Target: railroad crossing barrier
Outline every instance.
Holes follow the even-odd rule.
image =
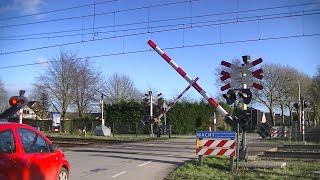
[[[279,127],[279,126],[277,127],[273,127],[271,130],[271,138],[284,138],[288,137],[288,128],[284,127]]]
[[[230,158],[230,171],[233,172],[234,170],[234,158],[236,155],[236,132],[230,131],[219,131],[215,132],[205,131],[198,131],[196,134],[196,139],[197,137],[196,144],[197,148],[196,149],[196,153],[199,157],[199,163],[201,167],[203,163],[203,157],[204,155],[225,156],[229,156]]]

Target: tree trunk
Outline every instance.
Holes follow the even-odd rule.
[[[281,112],[282,122],[282,126],[285,126],[285,122],[284,111],[284,106],[285,105],[281,104]]]
[[[293,118],[292,113],[292,109],[289,109],[290,121],[290,126],[294,125],[293,124]]]
[[[273,114],[273,110],[271,106],[269,109],[270,114],[270,118],[272,126],[275,126],[275,120]]]

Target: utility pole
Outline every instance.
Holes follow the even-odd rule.
[[[247,146],[246,139],[247,141],[246,125],[244,125],[243,128],[242,145],[239,156],[241,160],[247,160],[248,158]],[[248,56],[242,56],[243,62],[244,62],[244,66],[249,64],[250,62],[250,56],[246,55]],[[242,103],[242,107],[243,113],[246,109],[247,111],[247,103],[246,105],[243,101]],[[247,84],[245,83],[242,84],[242,89],[247,89]],[[242,72],[242,77],[244,77],[248,75],[244,73],[243,74]]]
[[[301,98],[301,114],[302,128],[302,140],[304,145],[306,145],[305,134],[305,118],[304,111],[304,107],[305,101],[304,103],[304,98]]]
[[[152,91],[149,91],[148,93],[150,101],[149,100],[150,104],[150,110],[149,119],[152,120],[153,118],[153,98]],[[154,122],[150,123],[150,137],[154,137],[153,127],[154,123],[152,123]]]
[[[104,125],[105,125],[104,114],[104,101],[103,96],[105,95],[101,94],[101,101],[100,99],[101,107],[101,124]]]
[[[23,108],[20,108],[19,113],[19,123],[22,124],[23,118]],[[20,90],[19,92],[19,96],[24,96],[25,92],[24,90]]]
[[[300,82],[298,79],[298,107],[299,111],[298,109],[299,117],[299,131],[301,132],[302,125],[301,120],[301,107],[300,109],[301,105],[301,91],[300,86]]]

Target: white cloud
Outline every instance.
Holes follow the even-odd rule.
[[[48,60],[42,57],[39,57],[36,61],[36,63],[43,64],[49,63],[48,62]]]
[[[17,11],[21,14],[23,15],[32,14],[38,13],[42,4],[44,4],[43,0],[13,0],[9,1],[5,1],[0,3],[0,13],[4,13],[12,11]]]
[[[23,12],[26,14],[31,14],[38,13],[40,8],[40,6],[42,3],[42,1],[40,0],[15,0],[15,2],[18,2],[22,8]]]

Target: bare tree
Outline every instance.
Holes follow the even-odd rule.
[[[0,112],[4,111],[8,106],[8,102],[7,91],[5,90],[4,83],[3,84],[2,80],[0,80]]]
[[[312,78],[308,75],[304,73],[300,72],[299,75],[299,80],[301,84],[301,96],[305,101],[306,102],[310,103],[314,102],[312,95],[311,96],[310,91],[312,84]],[[309,125],[310,123],[311,118],[310,115],[311,109],[309,108],[304,108],[306,120],[308,123]]]
[[[106,94],[107,98],[108,101],[112,103],[118,103],[122,101],[126,101],[134,99],[135,100],[141,99],[141,94],[135,86],[131,79],[126,75],[115,73],[114,72],[104,84],[103,88],[103,92]]]
[[[58,106],[61,110],[61,115],[62,119],[65,119],[66,112],[68,107],[72,101],[72,96],[74,92],[74,85],[73,80],[77,75],[75,74],[76,70],[76,66],[78,62],[77,55],[74,53],[61,50],[60,49],[60,54],[57,56],[49,60],[49,65],[45,72],[37,78],[38,82],[44,87],[53,103]]]
[[[309,90],[312,99],[311,103],[313,111],[314,111],[314,123],[317,124],[319,123],[320,115],[320,90],[319,92],[320,86],[320,65],[317,66],[317,71],[315,75],[312,80],[312,85],[310,87],[310,92]]]
[[[224,66],[221,65],[214,69],[214,73],[216,78],[215,77],[215,81],[216,83],[214,85],[220,88],[222,86],[232,81],[231,80],[230,78],[228,79],[223,82],[220,79],[222,70],[223,71],[230,72],[230,68],[228,68]],[[240,59],[234,58],[236,59],[232,59],[231,63],[238,66],[241,66],[242,62],[243,63]]]
[[[34,83],[33,85],[33,89],[32,89],[28,99],[30,100],[28,101],[34,101],[39,102],[34,106],[35,113],[43,119],[45,115],[47,117],[49,111],[49,107],[51,106],[50,100],[48,96],[48,92],[47,92],[45,87],[42,85],[38,83]]]
[[[284,112],[287,107],[290,113],[290,125],[292,125],[292,117],[293,105],[297,98],[298,94],[297,86],[298,84],[298,76],[299,72],[296,69],[289,66],[279,66],[279,72],[278,70],[279,79],[276,88],[279,94],[279,97],[276,102],[279,106],[281,110],[282,120],[282,126],[285,123]]]
[[[78,63],[78,67],[76,70],[76,76],[73,80],[74,91],[73,100],[74,105],[76,106],[78,111],[79,117],[82,117],[84,113],[88,112],[91,107],[90,105],[92,105],[94,100],[95,101],[98,99],[95,97],[96,91],[96,89],[100,89],[99,86],[100,86],[101,78],[101,72],[96,70],[93,66],[89,61],[89,59],[86,59]]]
[[[269,109],[271,122],[274,127],[275,125],[275,120],[273,115],[274,113],[274,108],[279,100],[281,96],[281,92],[280,94],[278,90],[279,88],[279,83],[281,79],[281,77],[279,73],[277,73],[281,70],[281,66],[278,64],[265,64],[260,67],[264,70],[264,75],[263,79],[258,82],[264,87],[263,90],[255,91],[254,90],[255,96],[255,100],[259,103],[265,106]]]

